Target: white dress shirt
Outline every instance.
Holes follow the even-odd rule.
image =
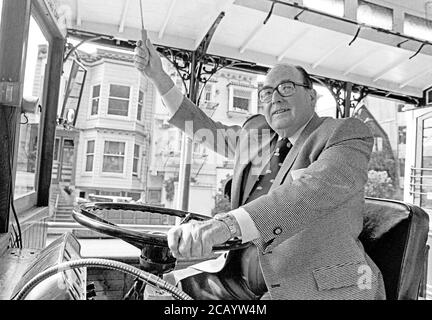
[[[240,207],[240,208],[233,210],[229,212],[236,220],[240,228],[242,241],[244,243],[257,239],[261,236],[254,222],[251,218],[249,214],[244,208]],[[171,116],[175,114],[179,108],[184,98],[184,97],[180,90],[174,85],[167,93],[162,96],[163,103],[167,108]],[[310,121],[312,118],[309,121],[290,137],[288,138],[293,146],[298,139],[301,133]]]

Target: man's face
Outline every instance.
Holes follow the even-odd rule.
[[[295,92],[291,96],[285,97],[281,96],[277,90],[274,90],[271,101],[265,104],[264,112],[268,123],[280,136],[287,137],[291,136],[304,125],[306,124],[313,114],[316,100],[316,95],[315,91],[302,86],[295,85]],[[304,80],[301,73],[295,67],[282,65],[274,68],[269,72],[264,83],[264,87],[269,87],[274,89],[280,84],[287,81],[291,81],[303,84]]]

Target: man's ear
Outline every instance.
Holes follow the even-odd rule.
[[[311,100],[313,106],[315,106],[317,102],[317,97],[318,97],[317,93],[315,89],[312,89],[308,92],[310,92]]]

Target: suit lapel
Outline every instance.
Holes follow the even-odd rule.
[[[277,187],[281,185],[286,175],[289,171],[303,146],[303,145],[306,140],[322,123],[325,120],[321,118],[315,113],[311,120],[302,132],[294,145],[288,154],[281,168],[276,177],[275,181],[270,190],[272,190]]]
[[[254,157],[252,161],[248,176],[243,177],[248,180],[243,191],[243,196],[241,204],[244,204],[247,199],[252,191],[260,175],[264,170],[268,164],[272,155],[271,152],[277,140],[277,134],[274,133],[269,140],[265,141],[260,145],[266,149],[261,155],[257,157],[259,150],[254,150]]]
[[[240,193],[242,184],[242,179],[248,179],[242,196],[249,194],[254,185],[254,182],[270,159],[271,144],[277,134],[269,127],[263,116],[264,121],[254,128],[242,130],[239,139],[239,143],[235,157],[235,165],[232,183],[231,202],[232,208],[240,207],[242,200]],[[243,176],[244,171],[249,164],[251,165],[248,176]],[[263,131],[266,134],[262,134]]]

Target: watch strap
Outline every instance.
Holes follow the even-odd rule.
[[[216,214],[213,218],[226,224],[230,232],[232,238],[238,236],[238,228],[236,227],[236,223],[235,218],[231,215],[226,213],[224,214]]]

